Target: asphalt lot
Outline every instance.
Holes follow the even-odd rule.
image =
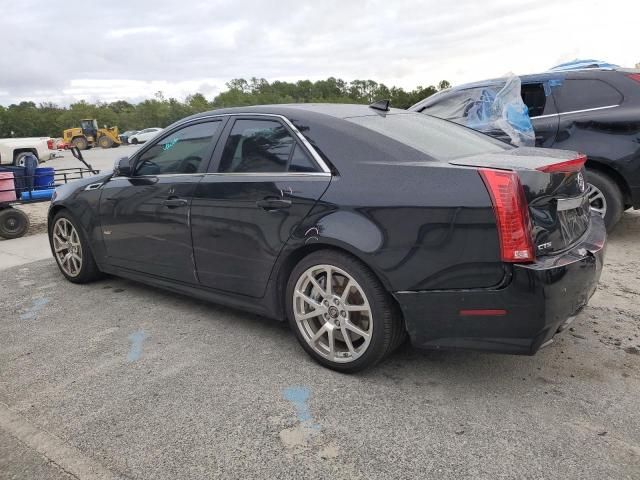
[[[284,324],[111,277],[85,287],[65,282],[51,259],[3,270],[0,284],[0,478],[23,479],[111,478],[160,479],[241,478],[477,478],[639,479],[640,470],[640,212],[627,213],[610,239],[606,265],[598,292],[570,329],[556,337],[556,342],[532,358],[467,352],[422,352],[405,345],[385,363],[362,374],[347,376],[327,370],[310,361]],[[86,156],[96,167],[105,168],[132,146],[107,151],[90,151]],[[74,159],[55,159],[55,166]]]

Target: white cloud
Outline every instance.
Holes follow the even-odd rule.
[[[56,21],[60,13],[54,2],[46,0],[26,0],[3,11],[0,21],[0,44],[5,45],[0,60],[0,105],[25,100],[68,103],[78,99],[111,101],[117,99],[138,100],[151,97],[160,89],[167,96],[181,98],[200,89],[211,98],[232,78],[257,76],[273,80],[319,79],[334,76],[348,80],[368,78],[409,89],[447,79],[455,84],[503,75],[509,71],[522,74],[543,71],[553,65],[574,58],[597,58],[630,67],[640,61],[636,35],[640,2],[623,1],[535,0],[516,2],[509,0],[461,0],[447,4],[437,0],[412,0],[348,2],[333,0],[311,3],[288,0],[266,2],[259,0],[182,1],[179,5],[147,0],[115,1],[97,15],[87,10],[87,14],[71,23]]]
[[[161,30],[157,27],[153,26],[142,26],[140,27],[125,28],[119,29],[111,30],[107,32],[107,37],[114,38],[121,38],[129,36],[142,34],[153,33],[157,33]]]

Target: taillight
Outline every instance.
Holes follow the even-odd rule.
[[[631,74],[628,74],[627,77],[637,82],[640,82],[640,73],[635,73]]]
[[[47,139],[47,146],[49,150],[55,149],[54,148],[54,143],[53,139],[49,139],[48,141]]]
[[[575,172],[579,171],[583,168],[587,158],[585,155],[579,155],[574,159],[560,162],[544,166],[537,168],[538,171],[546,173],[562,172],[567,173]]]
[[[500,243],[502,261],[523,263],[535,261],[531,232],[531,225],[526,198],[518,176],[515,172],[480,168],[479,172],[491,197],[495,213]]]

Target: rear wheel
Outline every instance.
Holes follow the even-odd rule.
[[[51,249],[62,274],[70,281],[74,283],[85,283],[90,282],[100,277],[101,273],[96,264],[86,238],[82,229],[78,227],[75,221],[68,212],[63,210],[54,217],[53,226],[49,233],[49,237]]]
[[[113,140],[105,135],[104,135],[99,138],[98,143],[99,146],[104,149],[111,148],[113,144]]]
[[[405,337],[403,325],[388,293],[369,269],[359,261],[345,254],[329,250],[323,250],[311,254],[299,262],[292,272],[287,285],[287,312],[290,324],[303,348],[319,363],[329,368],[346,373],[359,371],[374,365],[394,350]]]
[[[88,147],[88,143],[85,137],[77,137],[72,140],[72,145],[80,150],[86,150]]]
[[[588,193],[591,210],[604,218],[607,231],[611,231],[620,219],[624,209],[622,193],[616,182],[606,175],[596,170],[587,169]]]
[[[24,152],[17,154],[14,160],[14,165],[17,166],[24,167],[25,165],[25,159],[30,155],[34,155],[37,159],[38,157],[34,153],[30,152]],[[38,158],[38,163],[40,162]]]
[[[12,207],[11,207],[0,210],[0,236],[7,239],[10,239],[22,237],[28,230],[30,222],[28,216],[22,211]]]

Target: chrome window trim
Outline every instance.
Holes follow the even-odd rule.
[[[281,176],[286,177],[331,177],[331,172],[254,172],[256,173],[248,172],[210,172],[203,175],[210,176],[237,176],[241,177],[245,176],[249,177],[253,176],[260,177],[277,177]]]
[[[319,154],[306,138],[287,117],[277,114],[244,112],[242,113],[232,113],[208,115],[190,119],[182,123],[175,125],[176,128],[194,121],[211,118],[226,117],[249,116],[256,116],[276,118],[282,120],[294,133],[297,138],[311,154],[314,160],[318,165],[322,171],[322,173],[331,173],[330,169]],[[218,173],[225,173],[223,172],[215,172]]]
[[[169,177],[202,176],[227,176],[250,177],[330,177],[333,175],[329,172],[258,172],[254,173],[250,172],[203,172],[201,173],[175,173],[151,175],[141,175],[133,177],[116,176],[110,177],[114,179],[135,179],[146,178],[148,179],[162,177],[164,178]]]
[[[587,112],[613,108],[620,106],[618,105],[611,105],[607,106],[597,107],[587,109],[577,110],[564,112],[560,112],[551,114],[536,116],[530,117],[531,120],[535,119],[548,118],[563,115],[567,115]]]

